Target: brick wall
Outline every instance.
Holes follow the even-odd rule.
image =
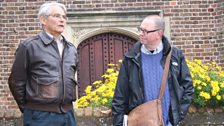
[[[67,5],[68,11],[111,10],[145,10],[143,9],[152,10],[163,10],[164,17],[170,17],[171,36],[172,44],[173,44],[182,49],[188,59],[199,59],[206,61],[214,60],[215,61],[224,67],[224,0],[57,0]],[[39,7],[45,0],[0,0],[0,117],[21,116],[12,97],[8,87],[7,81],[9,73],[14,57],[15,50],[20,42],[29,36],[33,36],[41,30],[37,18],[37,14]]]

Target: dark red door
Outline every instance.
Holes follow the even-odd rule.
[[[92,37],[85,40],[78,46],[79,61],[78,76],[78,82],[80,86],[79,91],[80,89],[81,96],[83,93],[85,88],[93,82],[97,80],[102,80],[102,76],[104,72],[107,68],[107,64],[112,63],[118,63],[118,59],[122,59],[123,55],[127,52],[129,48],[131,48],[136,41],[136,40],[127,36],[115,33],[104,33]]]

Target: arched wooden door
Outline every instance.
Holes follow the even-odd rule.
[[[107,68],[107,64],[112,63],[117,63],[119,59],[122,59],[123,55],[127,52],[129,48],[131,48],[136,41],[136,40],[127,36],[115,33],[104,33],[92,37],[85,40],[78,46],[79,61],[79,65],[77,73],[78,77],[78,82],[80,85],[79,91],[80,95],[83,95],[85,88],[93,82],[97,80],[102,80],[102,77],[101,77]]]

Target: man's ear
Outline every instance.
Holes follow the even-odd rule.
[[[164,35],[164,31],[163,30],[159,30],[158,32],[160,36],[163,36]]]
[[[40,16],[39,19],[42,25],[45,25],[46,23],[47,17],[43,16]]]

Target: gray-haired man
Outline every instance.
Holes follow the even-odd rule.
[[[61,35],[65,28],[66,21],[67,21],[65,5],[58,3],[44,3],[40,8],[38,16],[44,30],[34,37],[30,37],[20,44],[16,52],[15,60],[13,65],[11,74],[9,78],[9,86],[12,93],[20,109],[23,113],[24,121],[24,126],[75,126],[76,124],[73,109],[72,101],[76,100],[75,99],[75,88],[76,82],[74,78],[75,76],[76,68],[78,60],[77,57],[77,52],[76,48]]]

